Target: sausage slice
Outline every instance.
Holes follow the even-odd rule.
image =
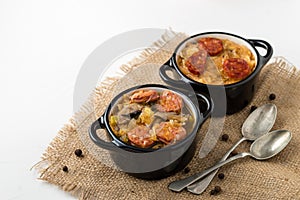
[[[168,144],[176,141],[181,140],[186,137],[186,130],[181,126],[177,126],[169,122],[161,122],[158,127],[157,126],[155,131],[158,139],[166,144]]]
[[[242,79],[246,77],[251,73],[250,68],[248,64],[244,59],[238,58],[228,58],[230,59],[226,59],[223,64],[223,68],[224,72],[228,77],[236,79]]]
[[[199,39],[198,44],[199,42],[200,49],[203,49],[207,51],[210,56],[215,56],[222,52],[223,50],[223,45],[222,40],[216,38],[212,38],[208,37],[209,38],[203,38]]]
[[[183,101],[181,97],[178,95],[168,90],[166,90],[161,94],[159,102],[158,110],[164,112],[175,112],[179,113],[181,110],[183,105]]]
[[[130,142],[134,145],[139,147],[146,148],[150,147],[154,142],[151,138],[151,136],[149,132],[149,128],[143,125],[141,125],[136,127],[127,133],[128,138]]]
[[[205,50],[201,49],[199,51],[195,53],[186,60],[185,64],[187,68],[192,74],[199,75],[203,73],[205,69],[205,67],[207,56],[207,52]]]

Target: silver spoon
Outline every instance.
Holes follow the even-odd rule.
[[[221,162],[227,159],[231,152],[241,143],[246,140],[252,141],[265,134],[269,132],[273,126],[275,122],[277,114],[277,108],[275,104],[263,104],[265,105],[259,107],[250,114],[243,124],[242,129],[242,133],[243,137],[223,156],[219,162]],[[187,190],[195,194],[199,194],[203,193],[210,183],[218,171],[218,169],[213,172],[201,180],[200,181],[188,186]]]
[[[249,156],[258,160],[263,160],[268,159],[274,156],[284,149],[290,141],[292,136],[291,132],[284,130],[275,130],[277,131],[270,132],[260,137],[253,142],[250,148],[250,152],[240,153],[222,162],[218,163],[214,166],[201,172],[187,178],[172,182],[169,184],[168,188],[173,191],[179,192],[187,186],[204,177],[213,171],[224,165],[233,161],[237,159]]]

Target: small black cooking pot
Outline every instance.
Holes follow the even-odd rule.
[[[251,39],[246,39],[240,36],[229,33],[221,32],[207,32],[194,35],[188,38],[179,44],[175,50],[172,56],[160,69],[160,75],[164,82],[175,87],[180,88],[184,87],[186,83],[190,84],[196,92],[203,92],[207,94],[211,97],[214,102],[214,113],[218,113],[215,115],[222,115],[222,110],[225,109],[224,113],[231,114],[235,113],[241,110],[251,101],[256,90],[257,79],[260,72],[263,67],[270,59],[273,53],[273,49],[269,43],[263,40]],[[188,42],[192,42],[205,37],[213,37],[223,39],[228,39],[238,44],[246,46],[252,53],[255,57],[256,63],[255,69],[249,76],[242,80],[236,83],[225,85],[213,85],[200,83],[195,81],[191,79],[181,72],[178,66],[177,62],[177,58],[179,54]],[[179,79],[175,79],[170,77],[167,73],[167,71],[175,72],[175,74],[179,76]],[[256,48],[257,46],[266,50],[266,54],[262,57]]]
[[[201,125],[211,113],[213,106],[211,100],[204,95],[199,93],[198,92],[194,99],[193,94],[187,92],[183,92],[166,86],[154,84],[149,84],[131,88],[124,91],[117,95],[111,102],[102,116],[91,125],[89,129],[89,133],[90,137],[95,144],[102,148],[109,150],[109,152],[118,169],[139,178],[148,179],[158,179],[166,177],[185,167],[190,161],[194,155],[196,143],[195,142],[195,137]],[[190,112],[194,119],[192,129],[183,140],[178,141],[174,144],[166,146],[160,149],[141,148],[127,144],[122,141],[114,134],[112,129],[109,124],[109,116],[114,106],[123,95],[142,88],[145,89],[153,89],[157,91],[168,89],[182,97],[185,105]],[[96,133],[96,129],[105,129],[109,137],[109,142],[100,139]]]

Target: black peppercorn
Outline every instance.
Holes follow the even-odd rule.
[[[190,172],[190,168],[188,167],[187,166],[184,170],[185,175],[186,174]]]
[[[210,193],[210,195],[216,195],[217,194],[216,190],[211,190]]]
[[[221,140],[226,142],[227,140],[228,142],[229,136],[228,134],[224,134],[221,136]]]
[[[251,114],[253,111],[257,109],[257,106],[251,106],[250,111]]]
[[[274,93],[271,93],[269,96],[269,100],[275,100],[276,96]]]
[[[76,156],[81,157],[82,155],[82,150],[80,149],[76,149],[74,153],[75,153]]]
[[[229,154],[232,156],[234,156],[238,154],[239,153],[235,150],[234,150]]]
[[[225,176],[224,173],[220,173],[219,175],[218,173],[218,178],[222,180],[222,178],[223,180]]]
[[[61,169],[65,172],[68,172],[68,168],[69,167],[65,166]]]
[[[215,193],[220,193],[222,191],[220,186],[215,186],[215,189],[213,189],[217,192]]]

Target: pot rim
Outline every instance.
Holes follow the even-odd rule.
[[[207,86],[214,88],[217,87],[217,88],[221,87],[230,88],[235,87],[239,85],[245,84],[249,80],[255,77],[260,71],[263,65],[259,65],[261,64],[260,55],[259,53],[253,44],[247,39],[238,35],[226,32],[218,31],[213,31],[209,32],[204,32],[190,36],[177,45],[177,46],[172,55],[171,59],[170,59],[175,69],[180,76],[183,77],[193,84]],[[208,35],[214,35],[212,34],[227,35],[232,36],[249,44],[249,45],[256,54],[256,65],[254,71],[248,76],[242,80],[235,83],[219,85],[207,84],[195,81],[192,79],[188,77],[183,73],[180,70],[178,66],[176,61],[176,57],[181,46],[187,42],[187,41],[199,36]]]
[[[103,117],[104,127],[105,129],[112,139],[111,143],[113,143],[116,147],[117,148],[123,149],[131,151],[138,153],[143,153],[163,151],[168,151],[174,149],[180,148],[181,146],[185,145],[187,141],[191,139],[193,140],[197,133],[200,127],[203,123],[205,121],[205,117],[201,116],[200,110],[198,106],[194,104],[192,100],[189,97],[179,90],[169,86],[158,84],[142,84],[144,85],[140,85],[132,87],[121,92],[113,98],[109,105],[102,116],[100,117]],[[195,122],[194,126],[192,130],[184,139],[176,143],[159,149],[143,148],[137,147],[127,144],[119,139],[113,132],[109,124],[109,115],[112,108],[115,103],[125,94],[135,90],[141,89],[144,88],[152,88],[167,89],[180,95],[184,100],[185,101],[189,101],[190,105],[194,106],[190,109],[194,111],[195,115]],[[209,107],[209,114],[211,113],[212,105],[212,101],[210,100],[207,102]],[[208,100],[209,98],[204,95]]]

